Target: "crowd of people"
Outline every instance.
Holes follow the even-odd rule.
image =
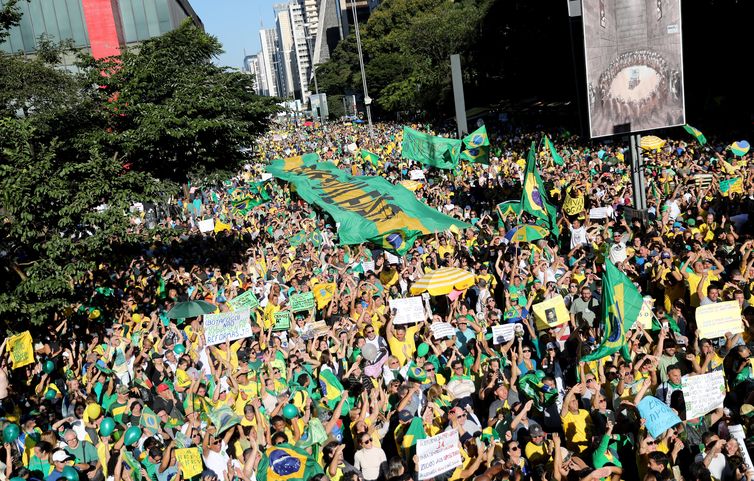
[[[754,411],[754,345],[754,220],[754,166],[749,155],[734,157],[716,138],[703,147],[691,139],[670,141],[661,149],[645,153],[648,211],[632,210],[632,187],[623,144],[592,144],[564,132],[550,134],[565,163],[559,166],[547,152],[537,153],[540,174],[557,209],[560,234],[529,242],[509,243],[504,235],[515,226],[533,221],[526,213],[499,209],[501,201],[519,200],[528,147],[543,134],[510,127],[490,128],[490,164],[461,163],[454,172],[428,168],[401,157],[401,125],[377,122],[372,131],[363,125],[330,123],[324,126],[278,125],[257,146],[257,159],[221,185],[195,185],[149,220],[135,208],[133,230],[151,235],[152,242],[106,260],[76,286],[82,301],[32,332],[35,361],[13,370],[4,342],[0,370],[0,403],[5,451],[0,476],[12,480],[252,481],[258,479],[419,480],[421,460],[416,447],[423,440],[455,429],[461,463],[430,479],[447,480],[754,480],[746,439]],[[396,256],[373,245],[339,246],[337,224],[321,210],[303,201],[291,186],[264,174],[268,161],[312,152],[354,175],[380,175],[397,184],[417,170],[425,172],[414,193],[420,200],[474,226],[420,237],[405,256]],[[596,360],[582,360],[604,341],[602,276],[608,261],[629,277],[651,306],[651,326],[638,323],[625,334],[630,360],[618,353]],[[179,302],[203,300],[227,313],[230,301],[251,290],[260,303],[250,314],[251,336],[208,346],[202,316],[174,319],[167,314]],[[474,274],[470,288],[422,299],[426,316],[418,323],[397,324],[389,301],[413,296],[411,287],[430,272],[452,266]],[[720,371],[724,374],[725,402],[702,416],[688,418],[682,388],[685,379]],[[696,307],[735,300],[741,308],[742,330],[711,339],[701,337],[696,321]],[[679,423],[653,436],[636,406],[652,395],[678,416]],[[560,295],[569,313],[563,323],[538,324],[532,315],[534,305]],[[310,310],[291,312],[290,297],[334,284],[334,288]],[[501,342],[492,336],[492,327],[517,323],[513,336]],[[275,330],[280,311],[290,311],[290,327]],[[432,325],[448,322],[453,332],[436,338]],[[214,229],[201,233],[200,220],[214,219]],[[378,162],[366,161],[362,149],[377,154]],[[239,199],[252,199],[254,205],[239,208]]]

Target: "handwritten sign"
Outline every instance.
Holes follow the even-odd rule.
[[[206,342],[207,346],[217,345],[226,342],[249,337],[253,335],[250,320],[250,311],[244,310],[245,311],[229,312],[214,314],[208,314],[204,316],[204,327]]]
[[[607,218],[613,218],[613,208],[609,206],[607,207],[596,207],[590,209],[589,216],[591,220],[597,220]]]
[[[496,325],[492,326],[492,331],[493,343],[496,345],[502,344],[506,342],[515,337],[515,333],[517,324],[513,323],[514,324]]]
[[[419,180],[423,180],[425,179],[425,175],[422,169],[414,169],[409,172],[410,181],[411,180],[415,180],[413,181]]]
[[[393,324],[396,325],[422,322],[425,317],[424,305],[420,296],[416,296],[403,299],[393,299],[389,300],[389,306],[391,310],[395,309],[396,311],[393,320]]]
[[[177,460],[180,465],[181,472],[184,479],[189,479],[199,474],[203,471],[203,466],[199,448],[184,448],[180,449],[175,449],[175,455]]]
[[[647,330],[652,329],[652,320],[653,316],[652,311],[652,306],[654,302],[653,298],[650,295],[644,298],[642,307],[638,316],[635,322],[635,325],[639,325],[643,328]]]
[[[215,225],[214,223],[214,219],[207,219],[205,220],[199,221],[197,225],[201,233],[213,232],[214,230]]]
[[[6,344],[10,353],[13,369],[19,368],[31,364],[35,362],[32,337],[28,330],[18,334],[7,338]]]
[[[441,339],[451,337],[455,335],[455,329],[450,323],[444,322],[435,322],[429,327],[435,339]]]
[[[295,312],[305,311],[309,310],[314,309],[315,305],[315,301],[314,296],[312,292],[305,292],[307,293],[295,294],[290,297],[290,306],[292,311]]]
[[[737,301],[722,302],[704,305],[696,308],[696,319],[701,339],[711,339],[724,336],[727,333],[735,334],[743,332],[743,325],[741,317],[741,310]]]
[[[416,445],[416,452],[419,460],[418,471],[418,477],[420,481],[432,478],[454,469],[462,464],[462,458],[460,452],[460,442],[457,430],[451,430],[426,439],[419,440]]]
[[[642,418],[646,420],[645,425],[650,434],[653,438],[657,438],[661,435],[668,429],[682,422],[677,414],[667,405],[654,396],[647,396],[642,399],[637,407]]]
[[[252,290],[248,290],[232,299],[227,302],[228,307],[233,311],[252,310],[259,306],[259,301]]]
[[[686,408],[686,419],[693,419],[704,415],[720,407],[722,407],[726,392],[724,375],[723,371],[716,371],[706,374],[682,377],[682,387]]]
[[[275,323],[273,327],[273,331],[281,331],[288,330],[290,326],[290,315],[289,311],[279,311],[274,314],[274,319]]]
[[[534,305],[532,309],[535,317],[538,330],[545,330],[551,327],[559,326],[569,321],[570,317],[569,312],[565,305],[563,297],[560,295],[556,296]]]

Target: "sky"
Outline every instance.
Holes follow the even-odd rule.
[[[259,30],[263,24],[265,29],[274,26],[274,13],[271,5],[278,3],[286,3],[286,0],[188,0],[204,24],[206,32],[217,37],[222,44],[225,51],[215,63],[219,65],[241,68],[243,63],[244,49],[248,55],[257,53],[260,49]]]

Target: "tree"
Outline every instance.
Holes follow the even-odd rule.
[[[172,33],[143,43],[138,49],[106,61],[83,60],[80,75],[54,67],[59,50],[47,42],[41,42],[42,48],[34,58],[0,54],[0,265],[0,323],[10,326],[50,321],[57,312],[78,302],[86,301],[87,293],[77,292],[77,286],[101,261],[114,259],[123,245],[152,240],[131,230],[128,209],[135,202],[157,201],[177,191],[179,183],[197,175],[220,173],[234,168],[244,161],[243,148],[253,146],[255,137],[265,130],[276,107],[273,100],[257,96],[251,88],[252,77],[213,66],[210,60],[221,51],[218,41],[186,23]]]

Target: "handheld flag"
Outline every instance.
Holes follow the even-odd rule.
[[[378,166],[379,162],[379,156],[376,154],[365,149],[361,149],[361,156],[363,160],[368,161],[376,168]]]
[[[599,360],[620,350],[623,356],[627,361],[631,360],[625,334],[638,317],[643,305],[643,298],[631,280],[608,259],[605,259],[605,272],[602,277],[603,290],[602,295],[602,318],[605,325],[603,342],[595,351],[583,357],[583,361]]]
[[[256,477],[260,481],[306,481],[323,472],[318,463],[304,450],[287,443],[282,443],[277,445],[268,447],[263,454],[258,466]]]
[[[465,148],[461,153],[460,158],[472,162],[489,164],[489,148],[490,144],[486,130],[484,125],[461,140]]]
[[[705,145],[707,143],[707,139],[701,131],[687,124],[682,127],[697,140],[701,145]]]
[[[340,400],[344,390],[343,385],[331,370],[321,370],[319,376],[319,385],[321,393],[321,402],[330,409],[334,409]]]
[[[536,218],[536,224],[546,228],[556,237],[559,235],[559,229],[557,225],[556,210],[554,206],[549,203],[544,185],[539,174],[536,163],[535,148],[534,142],[532,142],[527,158],[526,168],[524,178],[522,195],[520,203],[523,212],[526,212]]]
[[[544,139],[545,148],[549,149],[549,152],[553,160],[556,165],[561,166],[565,164],[564,159],[559,155],[554,146],[547,136],[545,136]]]
[[[422,133],[408,127],[404,126],[403,132],[402,151],[402,157],[442,169],[452,170],[458,164],[462,142],[461,140],[445,138]]]

